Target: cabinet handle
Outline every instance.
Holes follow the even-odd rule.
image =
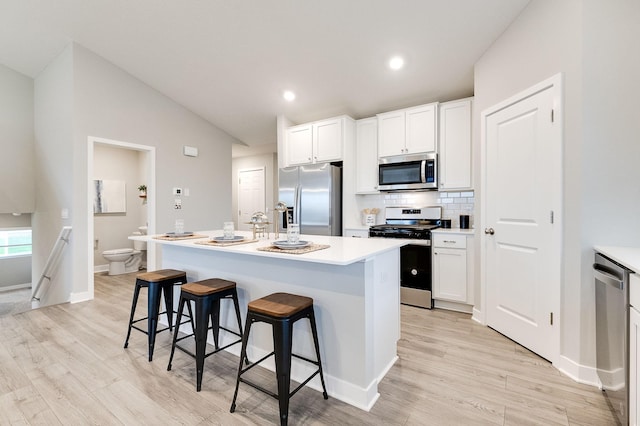
[[[444,243],[454,243],[457,241],[451,240],[443,240]]]
[[[495,232],[493,228],[485,228],[485,234],[492,235],[494,235]]]

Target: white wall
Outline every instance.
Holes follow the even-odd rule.
[[[124,181],[126,194],[126,213],[94,214],[94,240],[98,240],[97,247],[94,247],[94,266],[109,265],[102,255],[103,251],[122,248],[133,248],[133,242],[127,238],[141,226],[146,224],[146,206],[139,196],[138,186],[146,182],[140,179],[140,158],[145,156],[139,151],[95,143],[94,150],[94,158],[93,179],[112,180]]]
[[[156,147],[156,182],[147,183],[148,187],[156,186],[156,227],[159,233],[172,229],[177,214],[184,220],[186,228],[197,230],[210,228],[227,217],[231,208],[231,149],[232,137],[112,64],[79,45],[73,43],[36,80],[36,134],[41,136],[37,144],[41,152],[50,154],[38,156],[36,167],[43,169],[38,180],[44,190],[38,189],[38,204],[34,229],[45,227],[57,234],[63,221],[73,226],[70,256],[65,258],[59,275],[64,282],[66,300],[82,300],[92,296],[88,282],[90,278],[88,240],[89,213],[88,186],[88,140],[90,136]],[[190,189],[190,197],[183,197],[183,209],[176,213],[173,208],[172,188],[177,186]],[[34,248],[34,264],[43,262],[48,251],[47,241],[41,239]],[[182,145],[196,146],[200,156],[195,158],[182,156]],[[67,222],[59,219],[62,205],[70,209],[70,218]]]
[[[33,211],[35,202],[34,187],[35,181],[33,163],[34,154],[33,93],[33,80],[0,64],[0,153],[0,213],[27,213]]]
[[[640,198],[638,194],[639,168],[633,165],[638,162],[638,122],[632,102],[638,97],[638,58],[633,54],[638,38],[639,4],[630,0],[611,2],[568,0],[557,2],[533,0],[501,37],[488,49],[475,66],[475,96],[474,145],[479,146],[479,115],[485,109],[559,72],[564,74],[564,181],[563,254],[561,354],[569,367],[593,366],[595,360],[593,318],[593,281],[591,270],[594,243],[637,244],[640,224],[631,213],[640,211]],[[479,150],[475,150],[474,162],[479,165]],[[480,174],[476,172],[476,182],[480,182]]]
[[[70,47],[64,50],[35,80],[34,89],[35,158],[34,167],[36,174],[36,210],[32,217],[33,240],[32,273],[35,282],[42,273],[47,258],[55,243],[62,226],[73,225],[73,211],[69,219],[61,219],[61,209],[71,209],[73,197],[73,171],[74,161],[72,124],[73,90],[73,53]],[[42,305],[66,302],[73,287],[73,270],[75,254],[73,243],[66,247],[56,273],[52,275],[50,290],[41,299]],[[83,233],[74,228],[70,237],[72,243],[78,239],[82,240]]]

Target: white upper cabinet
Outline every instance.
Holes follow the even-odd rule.
[[[343,156],[343,146],[344,140],[343,125],[344,117],[340,117],[316,122],[289,127],[287,130],[286,153],[287,165],[294,165],[309,164],[319,162],[341,161]]]
[[[378,122],[377,118],[369,118],[356,121],[356,193],[360,194],[373,193],[377,192],[378,181],[377,168],[378,164],[377,147],[377,140]]]
[[[313,130],[312,125],[308,124],[290,127],[287,131],[287,148],[286,152],[287,156],[287,164],[289,165],[310,163],[312,161],[313,153],[313,148],[312,144],[313,138]]]
[[[342,159],[343,145],[343,118],[326,120],[312,124],[314,133],[313,144],[314,162],[319,162],[338,161]]]
[[[385,157],[389,156],[431,152],[437,152],[437,103],[433,103],[405,109],[378,114],[378,157]]]
[[[472,188],[471,155],[471,122],[472,98],[440,104],[439,111],[439,190],[467,189]]]

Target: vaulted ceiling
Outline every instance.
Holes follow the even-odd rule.
[[[34,78],[72,41],[79,43],[226,131],[240,142],[258,150],[268,150],[276,141],[276,115],[283,114],[293,122],[300,123],[342,114],[360,118],[395,109],[438,100],[443,101],[473,95],[473,64],[523,9],[530,0],[131,0],[0,0],[0,63]],[[389,69],[386,64],[393,54],[405,57],[405,67],[397,72]],[[281,95],[286,88],[298,94],[293,102],[286,102]]]

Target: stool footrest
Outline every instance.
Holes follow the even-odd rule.
[[[269,357],[275,354],[275,351],[274,351],[270,353],[269,353],[259,360],[253,363],[252,363],[245,368],[240,370],[239,376],[240,374],[240,376],[252,368],[256,366]]]
[[[176,338],[175,347],[178,349],[196,359],[196,355],[189,350],[177,344],[180,341],[186,338],[191,337],[194,335],[190,335],[177,339]],[[241,343],[241,340],[237,340],[224,346],[214,350],[211,352],[205,354],[204,356],[205,360],[206,358],[227,348],[238,343]]]
[[[132,325],[131,328],[135,329],[147,335],[149,334],[148,330],[142,329],[134,325]],[[164,331],[169,330],[169,327],[165,327],[167,328],[160,329],[156,331],[156,335],[157,334]]]
[[[277,394],[267,389],[263,388],[263,387],[252,382],[241,377],[240,379],[239,377],[239,382],[245,383],[266,394],[276,399],[278,399],[279,398]]]

